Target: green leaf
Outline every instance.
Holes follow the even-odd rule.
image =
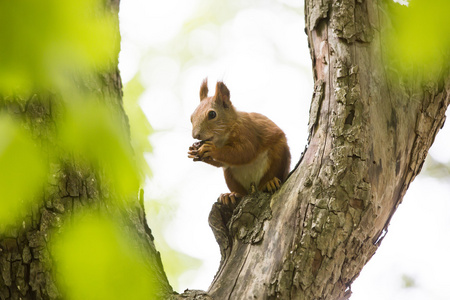
[[[19,124],[4,115],[0,115],[0,232],[11,226],[15,226],[19,225],[25,214],[29,210],[29,206],[33,204],[33,199],[37,199],[45,181],[47,171],[44,157],[27,132],[22,129]]]
[[[65,299],[89,300],[104,299],[114,300],[131,299],[155,299],[155,279],[141,252],[133,247],[134,243],[118,226],[117,222],[103,216],[91,214],[81,214],[76,216],[71,225],[66,224],[62,229],[63,233],[52,240],[50,250],[56,264],[55,273],[58,284],[62,290]]]
[[[446,0],[436,0],[432,1],[420,0],[411,0],[408,6],[404,6],[399,4],[391,4],[390,14],[393,20],[396,33],[391,38],[391,45],[389,49],[397,61],[402,65],[406,65],[406,69],[411,63],[420,66],[431,72],[438,71],[444,64],[448,65],[448,57],[450,49],[450,24],[448,21],[448,13],[450,10],[450,1]]]
[[[138,169],[135,161],[133,157],[133,153],[128,141],[128,136],[124,119],[119,113],[114,111],[106,106],[98,103],[91,99],[86,101],[74,101],[68,103],[66,115],[59,125],[59,138],[63,151],[71,153],[80,161],[84,161],[92,165],[101,170],[102,174],[110,186],[110,190],[114,191],[119,195],[135,195],[139,188],[140,182]]]
[[[142,178],[146,175],[151,176],[151,170],[143,154],[153,151],[148,137],[154,132],[139,103],[139,98],[145,89],[139,80],[139,74],[136,74],[134,78],[130,81],[127,84],[124,88],[124,95],[123,99],[124,107],[129,120],[131,135],[131,143],[133,147],[138,166],[140,167],[140,173]]]
[[[70,80],[71,73],[75,71],[87,71],[94,67],[101,68],[117,57],[119,49],[119,43],[116,31],[118,26],[113,14],[104,8],[102,0],[43,0],[39,1],[27,0],[0,0],[0,92],[9,93],[19,88],[22,92],[38,87],[58,86],[63,85],[65,80]]]

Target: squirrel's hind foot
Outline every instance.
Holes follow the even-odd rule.
[[[227,193],[221,194],[218,200],[220,203],[231,206],[235,206],[238,204],[242,197],[243,196],[239,194],[234,192],[230,192],[232,193]]]
[[[264,185],[263,190],[265,192],[267,192],[271,194],[275,193],[276,191],[280,189],[281,185],[281,180],[276,177],[274,177],[274,178],[270,180]]]

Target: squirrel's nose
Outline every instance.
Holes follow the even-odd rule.
[[[192,134],[193,138],[199,140],[201,140],[201,136],[200,133],[194,132],[193,130]]]

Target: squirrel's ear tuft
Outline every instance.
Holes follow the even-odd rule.
[[[226,108],[231,107],[230,94],[229,90],[228,89],[224,83],[220,81],[218,81],[216,85],[216,89],[214,97],[215,97],[215,100],[221,102],[222,105]]]
[[[205,78],[202,83],[201,85],[200,92],[200,101],[201,101],[207,97],[208,95],[208,82],[207,78]]]

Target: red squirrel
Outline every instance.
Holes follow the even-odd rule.
[[[192,128],[192,135],[194,139],[201,140],[189,148],[188,157],[196,161],[202,161],[214,166],[223,168],[226,182],[231,193],[221,194],[219,201],[228,205],[235,205],[240,198],[253,192],[252,189],[256,188],[261,191],[274,193],[287,178],[290,166],[290,152],[284,132],[274,123],[262,114],[241,112],[236,110],[230,100],[230,92],[223,82],[217,82],[214,96],[208,98],[207,78],[201,83],[200,94],[200,103],[191,117]]]

